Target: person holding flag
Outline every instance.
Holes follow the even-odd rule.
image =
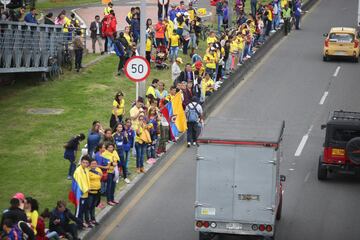
[[[187,129],[187,122],[184,109],[182,105],[182,97],[181,92],[178,92],[161,110],[161,112],[163,116],[168,122],[170,126],[170,135],[172,139],[172,140],[176,140],[179,135],[181,132],[185,132]]]
[[[90,188],[89,171],[88,166],[89,168],[90,159],[89,155],[82,156],[80,166],[78,166],[74,173],[72,183],[72,188],[69,197],[70,202],[74,203],[76,207],[76,217],[84,223],[84,227],[89,227],[85,223],[89,222],[88,196],[89,188]],[[83,221],[85,217],[85,222]]]

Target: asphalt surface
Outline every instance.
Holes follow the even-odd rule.
[[[318,158],[322,148],[324,133],[319,127],[326,121],[329,111],[341,109],[355,111],[360,111],[359,77],[360,73],[360,65],[346,61],[322,62],[323,33],[327,32],[331,26],[355,26],[357,18],[357,0],[321,0],[304,19],[302,30],[294,32],[280,42],[275,50],[270,52],[261,66],[248,77],[242,87],[236,89],[234,94],[225,104],[215,111],[214,115],[235,118],[286,120],[283,159],[281,163],[281,173],[287,176],[285,187],[282,218],[277,227],[277,240],[320,240],[359,239],[360,231],[358,225],[360,221],[360,182],[359,178],[348,176],[332,176],[330,180],[319,182],[316,177]],[[135,206],[131,209],[118,208],[100,227],[92,239],[100,239],[107,227],[114,223],[118,224],[104,239],[145,240],[194,240],[199,238],[193,227],[195,192],[195,148],[185,150],[182,154],[160,178],[149,189]],[[309,137],[304,147],[298,150],[298,156],[294,156],[301,140],[307,133]],[[116,219],[123,211],[128,211],[120,223]],[[319,104],[326,90],[328,94],[323,104]],[[230,236],[223,239],[247,239]],[[122,206],[126,206],[134,199],[130,198]]]

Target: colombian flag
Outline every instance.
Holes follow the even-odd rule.
[[[172,138],[178,137],[181,132],[185,132],[187,129],[187,122],[184,110],[182,104],[182,100],[181,93],[177,93],[172,100],[165,105],[166,106],[161,109],[161,111],[163,115],[169,123],[170,127],[170,130]]]
[[[83,166],[79,166],[74,173],[73,177],[71,190],[68,197],[70,202],[72,202],[77,207],[83,194],[89,190],[89,180],[88,175],[82,167]]]

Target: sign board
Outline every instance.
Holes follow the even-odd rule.
[[[139,56],[134,56],[127,60],[127,61],[124,66],[125,74],[131,81],[138,82],[144,81],[149,76],[150,72],[150,65],[147,60],[143,57]]]
[[[169,0],[158,0],[159,4],[162,6],[167,5],[169,2]]]

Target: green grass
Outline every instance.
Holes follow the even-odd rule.
[[[79,6],[88,4],[92,4],[97,3],[101,4],[101,1],[99,0],[38,0],[36,3],[36,8],[40,10],[53,9],[66,7],[75,6]]]
[[[113,55],[90,67],[79,74],[67,72],[58,80],[35,85],[32,80],[20,79],[14,85],[0,88],[0,127],[2,131],[0,138],[0,154],[2,162],[2,173],[0,177],[1,184],[0,189],[0,209],[7,208],[10,197],[16,192],[24,192],[26,196],[31,196],[39,200],[41,210],[47,207],[53,207],[58,199],[66,199],[70,188],[70,181],[66,180],[69,163],[63,159],[63,144],[72,136],[81,132],[87,134],[93,120],[100,120],[104,127],[108,126],[112,107],[111,106],[114,95],[119,89],[125,93],[127,114],[132,102],[135,98],[135,84],[123,76],[119,77],[115,74],[119,58]],[[60,115],[31,115],[26,112],[30,108],[59,108],[64,109],[64,113]],[[157,78],[165,82],[167,89],[171,84],[171,70],[152,70],[147,85],[153,78]],[[90,61],[94,59],[94,54],[89,54],[85,57],[85,61]],[[179,53],[185,63],[190,61],[190,58]],[[135,173],[133,159],[130,164],[130,171]],[[204,53],[204,45],[200,45],[199,53]]]

